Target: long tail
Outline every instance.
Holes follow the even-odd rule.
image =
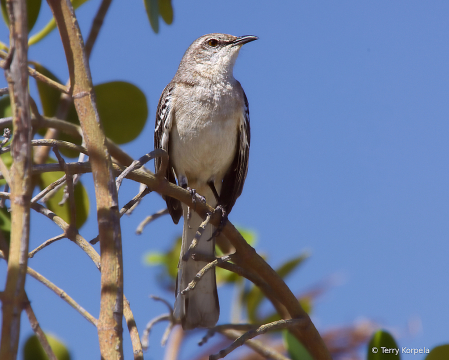
[[[186,260],[181,259],[189,248],[198,228],[203,221],[200,216],[192,210],[190,214],[190,219],[187,219],[187,207],[183,204],[183,211],[184,223],[182,239],[182,246],[178,268],[178,272],[176,288],[176,298],[174,310],[174,315],[176,319],[181,320],[182,324],[184,330],[193,329],[198,327],[211,328],[217,323],[220,311],[216,283],[215,268],[206,272],[194,289],[182,296],[181,291],[185,289],[195,276],[207,263],[202,261],[194,261],[191,257]],[[211,256],[215,255],[215,240],[206,241],[213,235],[214,227],[208,223],[193,253],[199,253]],[[212,198],[206,196],[208,200]]]

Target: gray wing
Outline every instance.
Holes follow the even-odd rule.
[[[154,148],[156,149],[160,148],[166,151],[170,155],[170,132],[172,124],[172,119],[173,115],[172,110],[172,103],[173,85],[169,84],[165,88],[159,100],[156,116],[154,139]],[[164,197],[165,201],[166,201],[168,210],[175,224],[177,224],[182,214],[182,209],[180,201],[170,197]],[[176,180],[171,162],[170,157],[165,176],[167,180],[175,184],[176,184]],[[155,158],[155,169],[157,173],[161,165],[161,161],[160,158]]]
[[[244,100],[244,115],[239,126],[236,153],[232,165],[224,177],[220,197],[221,204],[226,208],[227,213],[229,214],[237,199],[241,195],[246,177],[248,168],[248,164],[250,143],[250,127],[249,104],[246,95],[242,89]]]

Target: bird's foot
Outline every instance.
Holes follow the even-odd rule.
[[[190,192],[192,199],[193,204],[196,204],[197,201],[201,203],[206,203],[206,198],[203,196],[197,193],[196,190],[189,187],[187,187],[187,190]]]
[[[228,215],[225,208],[221,205],[217,205],[214,211],[214,214],[216,211],[220,211],[221,213],[221,218],[219,226],[216,228],[212,235],[207,241],[209,241],[215,238],[220,235],[225,225],[228,220]]]

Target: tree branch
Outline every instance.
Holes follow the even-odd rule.
[[[64,291],[51,282],[43,276],[28,266],[27,272],[31,276],[46,286],[54,292],[61,298],[77,311],[87,320],[95,326],[97,326],[97,320]]]
[[[122,323],[123,309],[123,266],[120,224],[118,206],[118,199],[111,159],[106,146],[106,140],[101,125],[95,101],[95,96],[81,33],[71,3],[64,0],[48,0],[62,39],[68,65],[71,85],[73,89],[73,98],[90,158],[97,201],[97,213],[101,254],[101,298],[99,322],[97,326],[101,353],[102,357],[109,360],[118,359],[123,359]]]
[[[50,219],[64,231],[69,239],[81,248],[91,259],[94,263],[96,267],[100,270],[100,256],[90,244],[79,234],[73,230],[69,232],[70,225],[61,218],[51,211],[40,204],[36,203],[32,204],[33,211],[34,210]],[[123,314],[127,323],[132,343],[134,360],[143,360],[143,353],[137,328],[133,314],[128,301],[124,295],[123,310],[124,308]],[[60,164],[54,164],[58,166]]]
[[[27,67],[27,71],[29,75],[33,77],[37,80],[43,82],[52,87],[64,93],[69,93],[70,89],[63,85],[47,77],[36,70],[30,67]],[[6,59],[8,55],[4,52],[0,50],[0,58],[5,59]],[[6,64],[6,60],[2,60],[4,61],[0,61],[0,66],[1,68],[5,68]]]
[[[8,0],[7,5],[9,16],[11,48],[3,64],[9,89],[13,116],[13,129],[14,137],[12,143],[12,152],[13,162],[10,172],[11,202],[11,236],[6,283],[2,298],[2,332],[0,347],[0,358],[3,360],[16,359],[20,329],[20,319],[26,296],[24,290],[28,256],[30,217],[30,204],[32,188],[31,179],[31,136],[30,109],[28,87],[27,50],[28,52],[27,38],[28,34],[26,4],[26,0]]]
[[[53,128],[63,132],[71,136],[76,139],[82,139],[82,131],[80,126],[73,124],[63,120],[52,118],[47,117],[43,116],[41,120],[34,118],[31,119],[31,123],[33,127],[37,129],[44,128]],[[111,156],[121,164],[125,166],[129,166],[133,161],[134,159],[112,142],[110,139],[106,138],[106,145],[111,154]],[[11,127],[12,123],[12,117],[7,117],[0,119],[0,129]]]
[[[155,220],[164,215],[170,214],[169,213],[167,208],[160,210],[157,212],[153,214],[146,217],[138,226],[136,230],[136,232],[139,236],[143,231],[143,228],[150,223]]]
[[[26,304],[25,305],[25,311],[28,317],[31,327],[39,341],[41,345],[49,360],[58,360],[53,351],[43,331],[40,326],[29,301],[27,297],[25,299]]]
[[[217,360],[223,358],[237,348],[248,342],[252,338],[270,331],[289,328],[295,326],[302,326],[306,322],[302,319],[292,319],[288,320],[281,320],[260,326],[256,329],[251,330],[237,337],[232,344],[218,353],[213,355],[210,355],[209,360]],[[285,357],[273,350],[268,352],[264,345],[253,341],[252,344],[253,349],[265,357],[278,360],[286,360],[289,359]],[[216,330],[233,336],[237,334],[231,330],[222,330],[224,331]]]

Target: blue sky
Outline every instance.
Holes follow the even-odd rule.
[[[222,2],[199,1],[189,2],[174,1],[175,20],[172,26],[162,25],[158,36],[152,32],[141,1],[113,1],[91,58],[91,70],[95,84],[116,80],[126,80],[140,87],[147,97],[150,109],[148,123],[138,139],[123,148],[136,159],[152,149],[155,111],[160,94],[175,73],[182,55],[193,40],[206,33],[221,32],[237,35],[256,34],[260,39],[243,47],[236,64],[235,77],[242,83],[250,104],[252,136],[249,171],[244,190],[230,216],[231,222],[256,230],[259,239],[257,247],[274,267],[307,249],[312,256],[301,269],[287,280],[295,294],[331,277],[340,279],[315,305],[312,317],[320,331],[367,318],[396,333],[399,346],[429,348],[448,342],[449,324],[447,277],[449,270],[449,143],[449,49],[447,45],[449,3],[442,1],[425,2],[419,1],[307,1],[301,2],[233,1]],[[137,224],[147,215],[163,207],[162,199],[152,193],[132,216],[123,218],[122,229],[126,292],[141,332],[148,320],[165,311],[163,306],[148,299],[149,294],[172,297],[153,283],[159,269],[144,267],[142,257],[148,250],[164,251],[181,231],[167,216],[148,227],[140,237],[134,233]],[[29,264],[62,288],[96,317],[99,310],[99,274],[87,257],[70,241],[60,241],[32,258]],[[43,329],[56,334],[70,347],[74,360],[100,357],[95,329],[60,299],[30,277],[25,287]],[[29,58],[48,66],[64,81],[69,77],[57,31],[30,49]],[[33,214],[30,249],[60,232],[50,221]],[[92,0],[77,11],[83,35],[87,35],[98,0]],[[151,351],[145,358],[161,359],[163,352],[158,343],[165,327],[159,325],[151,335]],[[220,323],[228,322],[231,293],[227,289],[219,291],[222,308]],[[121,206],[137,192],[136,184],[125,183],[120,192]],[[97,236],[96,224],[93,220],[82,228],[81,233],[87,240]],[[45,1],[35,31],[47,23],[50,15]],[[187,359],[197,352],[192,341],[180,358]],[[126,329],[124,333],[126,358],[132,358]],[[22,328],[22,339],[32,331],[24,317]],[[422,323],[415,334],[408,330],[409,322]],[[0,26],[0,40],[7,42],[6,26]],[[92,189],[89,176],[83,176],[83,183]],[[404,359],[420,359],[420,355],[407,355]],[[4,274],[5,264],[0,263],[0,272]]]

